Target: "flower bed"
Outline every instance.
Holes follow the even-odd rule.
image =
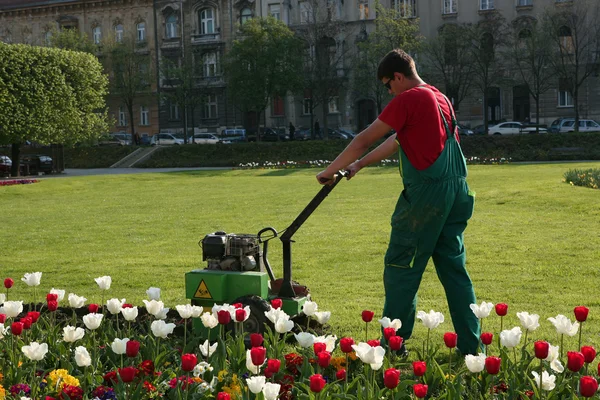
[[[599,189],[600,185],[600,169],[594,169],[581,170],[577,169],[569,170],[564,173],[563,182],[567,182],[572,185],[581,186],[597,189]]]
[[[450,399],[523,398],[568,399],[578,395],[588,398],[597,395],[598,384],[590,365],[595,362],[596,352],[592,346],[582,346],[582,332],[589,310],[582,306],[574,307],[575,323],[564,315],[548,318],[561,336],[560,347],[533,338],[539,323],[539,315],[517,312],[521,325],[497,333],[485,332],[481,335],[482,353],[460,357],[456,352],[457,335],[451,331],[442,334],[448,354],[430,346],[429,339],[444,318],[440,312],[418,312],[417,317],[428,330],[427,340],[411,339],[416,360],[411,363],[403,354],[403,340],[397,334],[403,323],[384,317],[374,323],[374,312],[365,310],[357,321],[366,327],[362,338],[338,337],[334,334],[318,335],[293,321],[281,308],[281,299],[271,299],[271,307],[265,314],[270,323],[264,334],[244,332],[244,323],[251,310],[241,304],[214,305],[209,311],[189,304],[176,305],[175,322],[169,322],[169,310],[160,299],[160,288],[148,288],[143,315],[138,307],[127,303],[125,299],[112,298],[101,304],[87,304],[84,297],[53,288],[46,296],[46,301],[36,310],[24,312],[23,301],[8,300],[14,281],[8,278],[3,282],[7,292],[0,294],[0,399],[214,399],[387,399],[442,398]],[[508,304],[471,304],[471,309],[482,324],[494,312],[502,321],[508,313]],[[311,319],[326,324],[332,313],[319,310],[316,302],[308,301],[302,306],[309,326]],[[187,332],[191,318],[200,318],[209,335],[202,339]],[[33,289],[34,304],[43,273],[35,272],[20,279]],[[95,278],[102,294],[111,289],[111,277]],[[576,337],[568,342],[575,342],[578,334],[578,344],[572,351],[565,352],[564,337]],[[177,327],[184,334],[173,335]],[[70,307],[58,308],[61,302]]]
[[[7,186],[23,184],[30,184],[39,182],[39,180],[33,179],[9,179],[7,180],[0,180],[0,186]]]

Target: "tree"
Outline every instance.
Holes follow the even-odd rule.
[[[98,46],[94,44],[86,34],[82,33],[75,29],[64,29],[60,30],[54,27],[50,32],[48,46],[68,50],[79,51],[91,54],[95,54],[98,50]]]
[[[446,24],[441,27],[437,36],[431,37],[423,46],[422,54],[424,58],[422,71],[425,78],[443,87],[448,97],[452,100],[455,109],[459,110],[460,104],[469,94],[472,86],[474,65],[472,56],[470,36],[472,27],[470,24],[458,23],[460,24]]]
[[[506,55],[518,73],[519,81],[526,85],[529,93],[536,103],[536,132],[539,133],[540,106],[540,96],[554,86],[555,71],[551,68],[552,50],[552,42],[542,24],[532,18],[525,18],[517,21],[513,26],[513,31]]]
[[[377,70],[380,61],[391,49],[400,48],[409,53],[419,50],[421,39],[418,35],[419,27],[418,19],[403,18],[401,14],[404,10],[388,9],[382,6],[380,2],[376,2],[376,9],[375,30],[358,43],[359,54],[357,58],[357,66],[354,77],[356,89],[362,96],[375,99],[379,114],[382,111],[384,100],[389,99],[388,90],[377,78]]]
[[[597,1],[579,0],[555,9],[549,9],[544,17],[545,29],[551,33],[550,37],[553,42],[554,51],[550,59],[553,67],[560,80],[560,91],[566,90],[572,96],[575,113],[575,131],[579,132],[579,92],[582,85],[590,75],[597,72],[600,53],[600,6]]]
[[[132,141],[132,145],[136,143],[135,138],[136,137],[133,106],[139,97],[151,92],[152,71],[151,54],[144,48],[144,44],[138,43],[134,37],[126,36],[119,41],[109,42],[106,43],[107,64],[106,66],[107,70],[112,70],[110,89],[110,93],[118,97],[123,103],[127,109],[131,128]]]
[[[69,144],[99,136],[108,129],[107,115],[104,98],[107,93],[108,81],[102,70],[102,66],[94,56],[88,54],[51,48],[35,47],[27,45],[9,45],[0,43],[0,107],[0,143],[12,144],[12,176],[18,176],[19,170],[20,144],[28,140],[34,141],[42,144],[63,143]]]
[[[301,42],[295,37],[293,32],[282,22],[272,17],[266,18],[255,18],[243,24],[240,29],[242,39],[235,41],[225,59],[225,74],[229,89],[238,106],[245,112],[252,111],[257,114],[257,137],[260,141],[259,123],[261,114],[269,104],[269,100],[273,95],[282,96],[288,92],[298,90],[302,82],[302,71],[301,58],[297,56],[302,52]]]

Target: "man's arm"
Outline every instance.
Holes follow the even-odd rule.
[[[384,142],[361,159],[356,161],[347,168],[350,170],[350,176],[347,178],[352,178],[358,171],[366,166],[379,162],[384,159],[386,159],[394,154],[398,151],[398,144],[396,139],[396,135],[392,135]]]
[[[392,129],[389,125],[378,119],[376,119],[371,125],[354,138],[351,142],[326,169],[317,175],[318,181],[323,184],[330,182],[337,171],[345,169],[367,151],[371,145],[382,137]],[[369,154],[374,153],[388,141],[387,141]],[[374,154],[373,161],[377,157]]]

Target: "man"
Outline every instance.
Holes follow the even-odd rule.
[[[294,141],[295,137],[295,127],[290,120],[289,127],[289,139],[290,141]]]
[[[466,181],[467,169],[460,145],[454,112],[448,99],[434,87],[425,83],[418,75],[413,59],[402,50],[393,50],[381,60],[378,69],[378,78],[394,97],[375,121],[366,129],[354,138],[344,151],[323,171],[316,176],[321,184],[329,184],[338,170],[349,169],[351,178],[363,167],[390,157],[399,150],[400,170],[404,186],[391,219],[391,236],[385,259],[384,278],[385,300],[383,316],[401,319],[402,326],[398,333],[406,340],[410,338],[414,326],[418,287],[429,258],[433,259],[438,276],[444,287],[455,330],[458,335],[458,348],[464,354],[476,354],[479,347],[479,323],[469,306],[476,301],[471,280],[465,268],[465,249],[463,243],[463,233],[473,212],[474,199]],[[392,128],[397,132],[361,159],[357,160],[373,143],[387,134]]]
[[[320,139],[322,139],[322,135],[321,133],[320,126],[318,118],[317,117],[314,123],[315,138],[317,137]]]

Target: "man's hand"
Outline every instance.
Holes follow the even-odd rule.
[[[348,180],[355,176],[362,168],[362,166],[359,159],[353,163],[349,165],[346,169],[349,173],[347,177]]]
[[[325,170],[316,175],[317,180],[320,184],[325,185],[325,184],[329,185],[333,183],[335,179],[334,175],[336,174],[329,173]]]

